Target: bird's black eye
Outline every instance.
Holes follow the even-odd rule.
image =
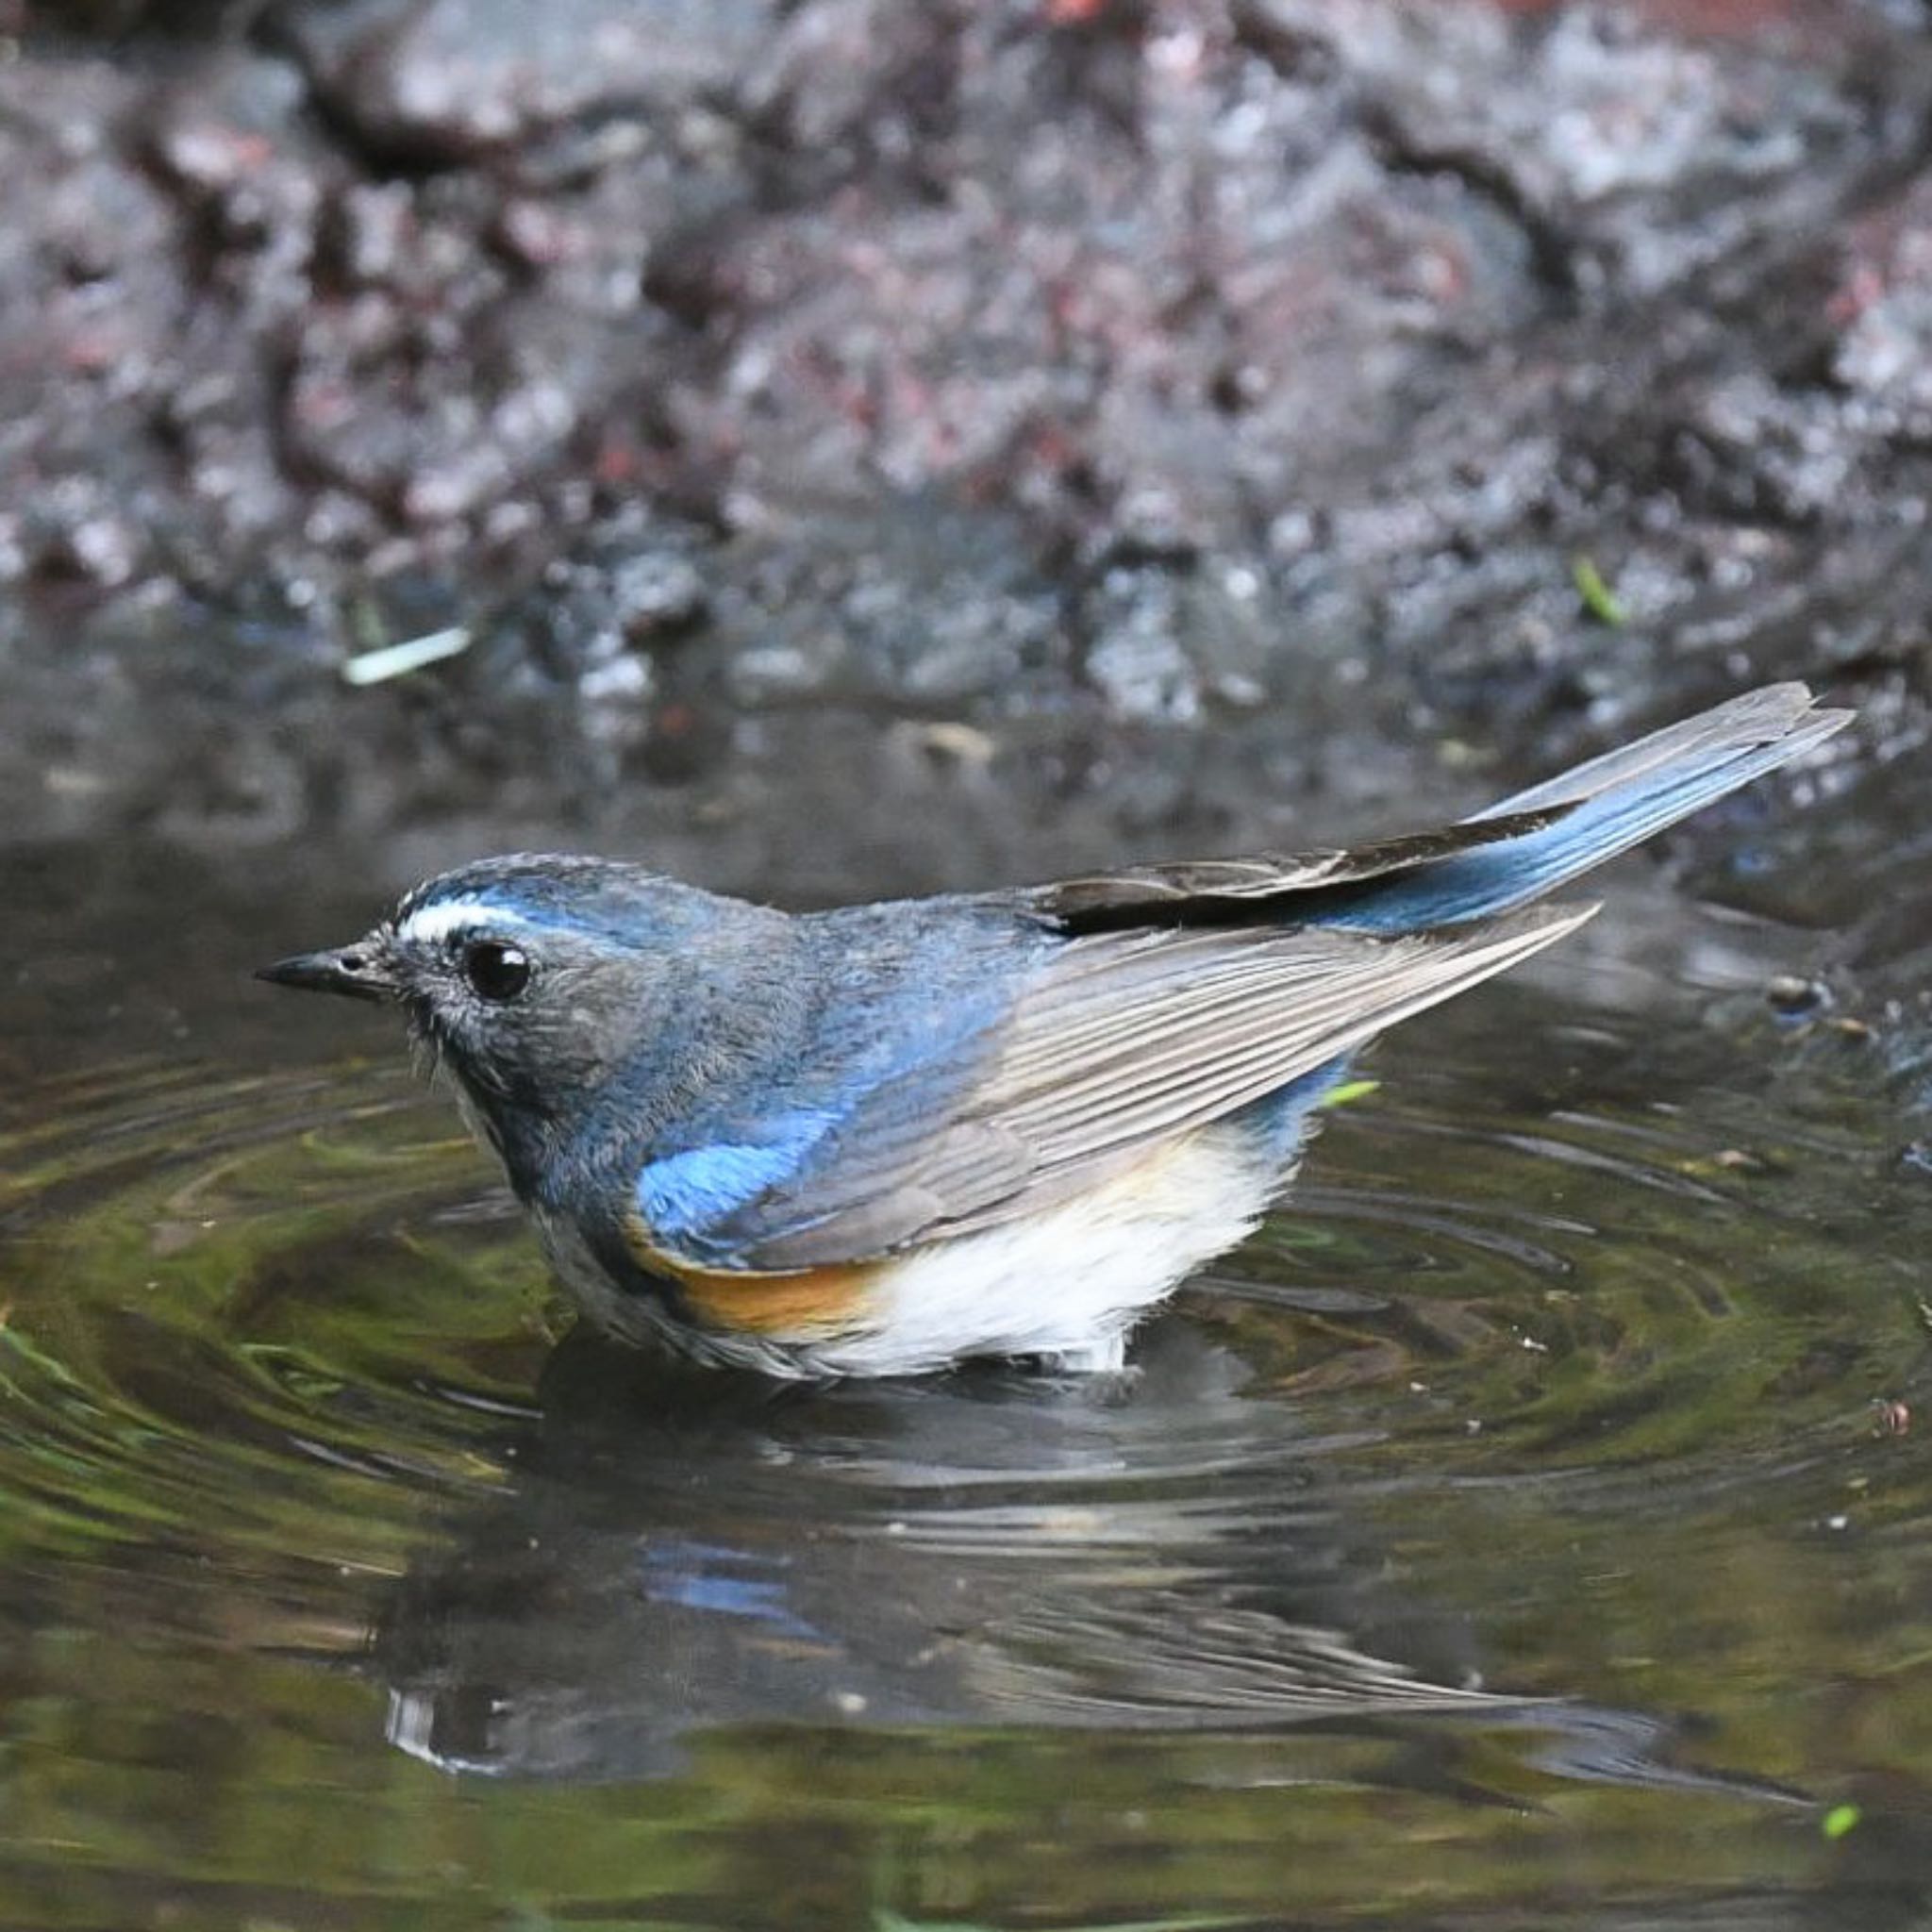
[[[532,976],[529,957],[516,945],[491,941],[477,941],[466,945],[462,958],[462,970],[470,988],[484,1000],[499,1003],[513,1000],[523,992]]]

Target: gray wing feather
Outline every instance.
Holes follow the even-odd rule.
[[[755,1269],[799,1269],[868,1258],[897,1247],[995,1226],[1107,1177],[1160,1141],[1251,1106],[1397,1023],[1559,941],[1595,912],[1587,906],[1529,913],[1475,925],[1391,939],[1335,929],[1226,928],[1106,934],[1070,942],[1018,1003],[988,1070],[945,1126],[868,1147],[861,1136],[831,1146],[825,1165],[748,1209],[741,1265]]]
[[[1041,994],[1021,1004],[992,1075],[971,1099],[968,1117],[991,1120],[1028,1142],[1043,1166],[1069,1168],[1250,1106],[1399,1021],[1559,940],[1592,913],[1591,907],[1438,934],[1382,941],[1341,930],[1274,931],[1245,927],[1150,941],[1144,935],[1098,937],[1069,948],[1067,981],[1050,974]]]

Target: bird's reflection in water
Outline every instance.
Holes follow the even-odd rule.
[[[1148,1332],[1131,1377],[1057,1382],[1016,1369],[924,1381],[786,1388],[654,1362],[586,1337],[558,1350],[540,1390],[541,1414],[510,1445],[516,1483],[403,1583],[377,1633],[374,1663],[390,1691],[390,1737],[401,1748],[455,1772],[589,1780],[663,1776],[684,1767],[693,1739],[728,1726],[953,1727],[1374,1740],[1381,1775],[1417,1790],[1480,1796],[1479,1740],[1507,1732],[1525,1757],[1564,1776],[1774,1792],[1714,1778],[1673,1762],[1668,1727],[1639,1713],[1485,1690],[1471,1630],[1405,1593],[1325,1453],[1344,1444],[1297,1432],[1291,1406],[1242,1393],[1248,1372],[1206,1328],[1174,1318]],[[1277,1759],[1241,1774],[1292,1777]]]

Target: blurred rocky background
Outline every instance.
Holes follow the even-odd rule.
[[[1431,787],[1453,803],[1757,679],[1807,675],[1864,707],[1863,737],[1802,792],[1921,746],[1932,663],[1932,23],[1916,0],[0,0],[0,841],[62,852],[172,848],[258,870],[346,857],[371,894],[480,845],[594,844],[794,897],[993,880],[1119,852],[1284,841],[1400,823]]]

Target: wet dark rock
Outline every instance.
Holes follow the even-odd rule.
[[[9,34],[39,33],[97,37],[123,44],[132,36],[144,35],[160,42],[175,37],[197,41],[229,39],[242,34],[261,11],[266,0],[8,0],[0,9],[0,30]]]
[[[774,28],[775,8],[764,0],[548,0],[537,7],[521,0],[351,0],[335,6],[284,5],[275,14],[275,38],[294,50],[324,105],[366,155],[392,165],[428,167],[460,162],[507,149],[567,123],[669,112],[726,86],[757,62]]]
[[[696,561],[690,556],[675,550],[656,550],[625,558],[613,571],[611,589],[617,621],[625,638],[635,644],[676,635],[697,624],[707,612],[708,597],[704,576]]]
[[[1218,562],[1199,569],[1122,564],[1106,568],[1082,599],[1079,615],[1087,639],[1082,670],[1116,717],[1144,723],[1197,723],[1210,705],[1252,707],[1263,701],[1279,638],[1267,620],[1273,606],[1264,574],[1252,563]]]
[[[1781,21],[1768,8],[1759,29],[1720,38],[1694,31],[1647,31],[1633,12],[1548,6],[1542,29],[1525,33],[1521,17],[1487,8],[1355,8],[1342,4],[1299,9],[1321,18],[1345,65],[1373,89],[1373,117],[1396,165],[1456,175],[1524,226],[1546,275],[1583,303],[1658,290],[1723,256],[1781,218],[1815,216],[1830,185],[1830,161],[1863,139],[1860,91],[1887,39],[1880,17],[1794,6]]]
[[[0,577],[23,587],[0,618],[8,670],[78,713],[95,682],[209,708],[299,691],[308,727],[273,754],[316,764],[304,808],[365,826],[516,797],[592,826],[643,783],[724,784],[754,813],[821,759],[906,758],[914,787],[987,782],[970,808],[1070,822],[1077,799],[1122,835],[1277,840],[1297,802],[1385,820],[1418,763],[1458,783],[1559,758],[1760,675],[1830,675],[1923,724],[1932,466],[1925,127],[1932,119],[1932,42],[1884,5],[1411,7],[1382,0],[1186,0],[1176,7],[573,0],[552,7],[278,0],[141,60],[45,35],[0,75],[0,166],[35,185],[0,225]],[[333,675],[344,654],[455,622],[479,640],[460,661],[352,697]],[[137,812],[155,771],[102,755],[57,809]],[[990,760],[934,758],[881,720],[994,746]],[[1586,559],[1623,620],[1607,625],[1576,588]]]
[[[1836,336],[1830,347],[1830,375],[1844,389],[1873,402],[1874,426],[1922,441],[1932,437],[1932,182],[1916,178],[1895,196],[1863,215],[1845,239],[1838,281],[1827,299],[1826,319]]]
[[[1024,531],[1008,519],[905,501],[863,519],[823,517],[808,552],[788,530],[747,532],[714,557],[713,610],[728,686],[738,702],[753,708],[811,697],[872,703],[895,702],[916,710],[976,701],[1006,705],[1065,684],[1060,600],[1034,567]]]

